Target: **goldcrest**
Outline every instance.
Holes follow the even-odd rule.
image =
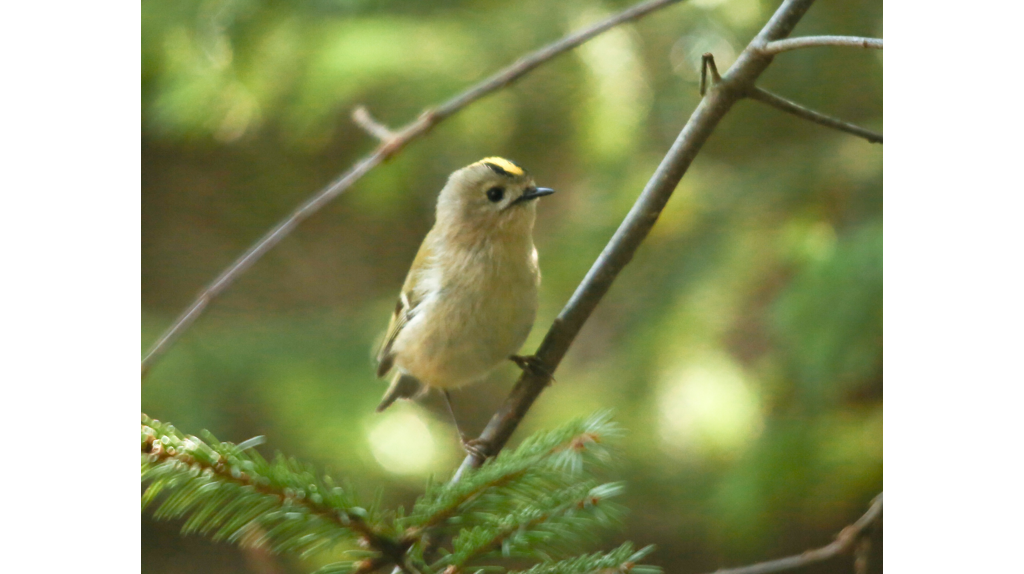
[[[554,193],[552,189],[536,187],[531,176],[515,163],[503,158],[490,157],[453,172],[438,197],[435,223],[423,241],[409,271],[377,357],[379,378],[394,370],[392,381],[376,411],[381,412],[399,398],[413,398],[431,388],[442,389],[447,400],[447,391],[479,380],[505,360],[512,359],[522,366],[524,359],[515,354],[526,340],[535,319],[541,274],[532,235],[536,214],[536,199]]]

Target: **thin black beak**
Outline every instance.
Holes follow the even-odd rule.
[[[517,204],[522,203],[555,193],[555,190],[548,188],[527,188],[521,196],[514,201],[513,204]]]

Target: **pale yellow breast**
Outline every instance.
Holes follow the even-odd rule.
[[[530,240],[518,245],[503,243],[492,246],[482,245],[472,249],[454,249],[440,254],[422,281],[423,300],[415,315],[395,341],[396,364],[429,386],[451,388],[474,382],[518,351],[528,335],[534,321],[537,307],[537,294],[540,277],[536,253]]]

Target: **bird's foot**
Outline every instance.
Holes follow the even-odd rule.
[[[463,448],[467,453],[482,462],[487,459],[489,448],[489,444],[480,439],[468,439],[466,434],[462,431],[452,405],[450,395],[447,389],[441,389],[446,404],[450,413]]]
[[[509,359],[526,372],[538,377],[547,377],[549,385],[557,381],[551,372],[536,355],[523,356],[519,355],[511,355]]]
[[[462,445],[466,453],[476,458],[480,461],[483,461],[487,459],[490,445],[485,441],[479,438],[467,440],[466,436],[460,435]]]

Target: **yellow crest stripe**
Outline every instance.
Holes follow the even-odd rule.
[[[506,159],[499,157],[487,157],[477,163],[487,163],[495,165],[512,175],[517,177],[524,175],[524,170],[514,163]]]

